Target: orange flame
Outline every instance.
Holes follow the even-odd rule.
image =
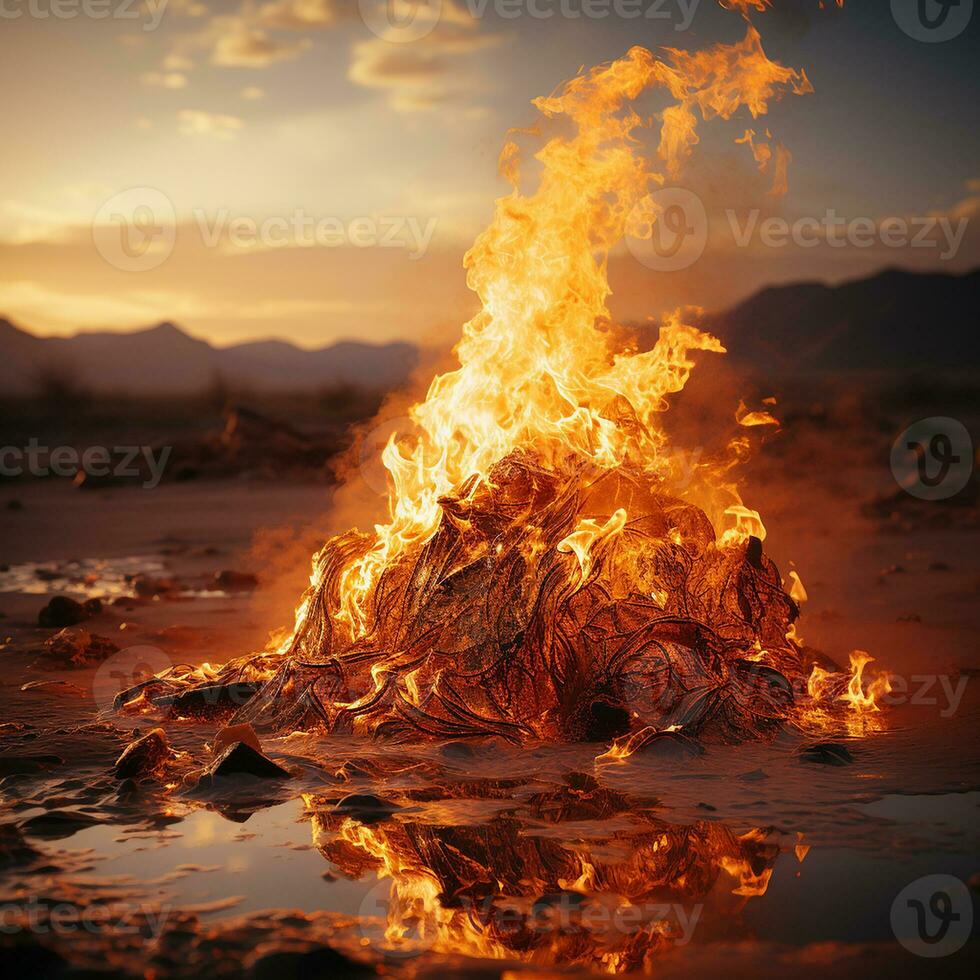
[[[351,560],[340,577],[340,606],[335,616],[354,637],[364,634],[369,624],[371,594],[381,572],[401,555],[429,540],[440,522],[440,498],[464,484],[473,495],[497,462],[516,449],[532,447],[546,467],[558,468],[578,458],[608,470],[629,462],[657,481],[670,477],[671,461],[657,417],[666,407],[666,396],[682,389],[693,366],[692,350],[725,351],[717,339],[685,323],[680,312],[668,318],[652,351],[617,354],[609,329],[607,261],[610,250],[624,237],[634,207],[665,175],[650,171],[633,134],[643,121],[628,104],[649,87],[662,86],[676,102],[662,112],[659,152],[669,174],[675,174],[698,140],[694,111],[727,119],[742,106],[756,117],[787,90],[801,95],[812,90],[804,73],[768,60],[757,32],[750,25],[742,42],[692,53],[668,48],[665,61],[636,46],[625,57],[576,77],[555,94],[533,102],[546,119],[572,123],[573,136],[555,135],[535,154],[542,171],[536,193],[521,194],[518,145],[507,142],[499,166],[515,190],[497,201],[494,219],[464,258],[469,285],[481,299],[482,311],[466,325],[456,351],[459,369],[435,378],[424,401],[410,409],[415,432],[393,435],[381,455],[389,476],[389,522],[375,527],[374,544]],[[734,487],[723,487],[736,504],[726,512],[735,524],[725,541],[744,540],[745,533],[763,533],[758,515],[742,506]],[[575,552],[584,571],[590,541],[600,538],[599,528],[584,527],[561,545]],[[306,618],[306,605],[298,609],[297,630]]]

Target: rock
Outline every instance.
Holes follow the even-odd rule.
[[[66,596],[57,595],[53,597],[46,606],[41,609],[38,616],[38,625],[44,628],[62,628],[76,625],[102,612],[102,602],[97,599],[89,599],[82,604]]]
[[[475,754],[473,747],[465,742],[457,741],[445,743],[441,747],[440,752],[446,758],[456,760],[468,760],[473,758]]]
[[[261,753],[261,742],[250,724],[239,724],[225,727],[217,733],[211,746],[212,754],[219,754],[224,748],[237,742],[242,742],[256,751]]]
[[[261,778],[290,778],[291,774],[286,770],[244,742],[239,741],[227,746],[209,767],[205,769],[204,775],[213,778],[243,775],[249,775]]]
[[[66,811],[52,810],[24,820],[19,826],[28,835],[52,839],[57,839],[69,837],[79,831],[103,823],[99,819],[89,814],[76,811]]]
[[[372,824],[386,819],[399,810],[398,806],[371,794],[350,794],[339,801],[334,808],[334,812],[348,815],[364,824]]]
[[[120,649],[112,640],[77,627],[65,627],[45,642],[45,659],[55,661],[62,667],[83,667],[102,662]]]
[[[174,695],[168,695],[153,699],[155,705],[170,706],[175,714],[205,718],[234,711],[243,705],[260,689],[261,685],[255,682],[236,682],[203,685]]]
[[[853,762],[853,756],[844,744],[830,742],[817,742],[802,747],[797,751],[801,761],[811,763],[838,766],[848,765]]]
[[[703,755],[705,751],[701,744],[681,732],[665,730],[654,732],[637,748],[636,753],[640,755],[668,759],[680,759],[691,758]]]
[[[376,974],[373,969],[328,946],[322,945],[306,951],[282,950],[266,953],[254,961],[246,974],[247,980],[316,980],[320,978],[335,978],[362,977]]]
[[[629,712],[620,705],[608,702],[600,699],[593,702],[590,706],[584,720],[585,729],[583,737],[585,741],[594,742],[606,741],[629,732],[630,718]]]
[[[165,732],[160,728],[155,728],[133,742],[123,751],[114,764],[113,773],[120,780],[130,779],[150,774],[173,756]]]
[[[26,863],[37,857],[41,854],[28,843],[20,829],[15,824],[0,824],[0,868],[7,868]]]
[[[5,755],[0,757],[0,778],[10,775],[31,774],[45,771],[62,764],[64,760],[56,755],[33,755],[17,756]]]
[[[740,781],[750,782],[761,781],[768,778],[767,774],[761,769],[757,769],[739,774],[737,777]]]
[[[2,946],[2,959],[5,975],[12,977],[56,978],[67,975],[69,964],[63,957],[52,949],[40,945],[34,937],[21,935],[10,945]]]
[[[156,578],[143,574],[136,574],[128,580],[134,596],[141,598],[151,598],[168,595],[179,590],[179,583],[174,578]]]
[[[253,590],[258,586],[258,578],[252,573],[229,570],[223,570],[215,573],[212,582],[212,587],[219,590],[228,592]]]

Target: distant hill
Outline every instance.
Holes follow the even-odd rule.
[[[980,367],[980,343],[976,337],[980,320],[980,269],[961,275],[916,273],[890,268],[871,277],[830,286],[812,281],[765,288],[727,311],[706,316],[705,325],[725,342],[731,357],[767,371],[783,373],[849,370],[923,371],[975,369]]]
[[[0,318],[0,395],[21,396],[32,394],[53,378],[68,379],[86,391],[146,394],[184,394],[200,392],[219,381],[260,390],[311,390],[343,384],[372,389],[390,389],[404,382],[418,362],[418,350],[408,342],[379,345],[349,341],[314,350],[305,350],[280,340],[252,342],[219,349],[190,336],[170,322],[128,333],[108,332],[80,333],[71,337],[38,337]]]

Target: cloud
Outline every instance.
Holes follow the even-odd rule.
[[[177,72],[147,72],[142,75],[140,79],[143,84],[150,86],[176,90],[185,88],[187,84],[187,79],[184,74]]]
[[[267,27],[299,31],[329,27],[344,21],[357,19],[359,15],[357,0],[276,0],[261,5],[257,18],[258,22]]]
[[[193,110],[185,109],[178,113],[178,129],[181,134],[189,136],[204,135],[212,135],[220,139],[230,139],[243,125],[242,120],[234,116],[222,114],[216,114],[200,110]]]
[[[163,63],[163,68],[168,71],[186,71],[191,69],[195,66],[190,59],[178,53],[172,53],[165,57]]]
[[[470,71],[469,55],[500,43],[501,35],[478,33],[478,21],[454,7],[448,7],[456,12],[451,16],[441,18],[428,33],[410,43],[393,43],[386,35],[355,43],[352,49],[348,78],[358,85],[387,92],[389,104],[397,111],[408,112],[430,109],[471,93],[476,86]]]
[[[235,18],[222,18],[215,20],[230,21],[227,32],[220,33],[215,41],[211,57],[212,63],[218,66],[263,68],[274,63],[295,58],[308,49],[312,43],[306,38],[293,41],[279,40],[269,36],[265,31],[251,26],[243,20]]]
[[[247,86],[241,90],[240,94],[243,99],[251,101],[259,100],[264,98],[266,93],[263,89],[257,86]]]

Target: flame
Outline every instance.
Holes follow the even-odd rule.
[[[387,522],[336,536],[319,553],[291,635],[279,648],[279,670],[239,720],[398,737],[583,738],[615,740],[603,762],[625,760],[652,736],[682,726],[686,737],[768,737],[784,723],[828,727],[872,714],[879,686],[864,689],[858,667],[845,695],[842,675],[805,674],[811,662],[795,622],[806,593],[794,572],[788,595],[774,564],[761,550],[767,532],[760,513],[743,502],[731,470],[750,453],[749,431],[777,424],[769,397],[757,411],[741,403],[734,416],[739,427],[719,455],[684,454],[671,444],[662,414],[690,377],[696,352],[725,353],[721,342],[696,326],[692,307],[664,317],[654,346],[642,351],[610,317],[607,261],[626,234],[650,233],[649,191],[679,173],[699,140],[699,121],[732,118],[739,109],[758,119],[781,96],[813,91],[805,72],[768,59],[756,29],[748,23],[742,40],[697,51],[632,49],[623,57],[580,74],[534,104],[543,120],[519,135],[540,140],[530,177],[523,173],[516,131],[503,146],[499,168],[513,189],[496,202],[493,220],[464,257],[468,284],[481,303],[454,351],[459,366],[433,380],[424,399],[409,409],[410,431],[393,432],[381,455],[388,479]],[[643,151],[638,130],[647,123],[633,103],[650,89],[662,96],[656,157]],[[780,172],[780,152],[743,135],[759,162]]]
[[[851,676],[846,690],[839,699],[847,703],[849,707],[858,712],[877,712],[881,710],[876,700],[891,691],[891,685],[887,674],[880,674],[869,683],[865,691],[863,677],[865,666],[875,659],[864,651],[854,651],[850,655]]]
[[[720,824],[671,825],[646,816],[628,830],[611,830],[609,841],[592,851],[587,842],[535,835],[520,818],[507,814],[473,825],[391,821],[369,825],[338,815],[318,797],[306,796],[314,846],[343,874],[358,878],[373,869],[381,887],[375,906],[380,923],[361,921],[362,944],[394,956],[431,952],[520,961],[542,968],[578,966],[613,974],[650,969],[654,956],[671,948],[678,937],[674,923],[664,916],[666,900],[703,911],[707,920],[735,915],[747,901],[766,892],[780,849],[768,830],[757,828],[738,836]],[[559,798],[578,797],[567,789],[556,791]],[[584,799],[604,790],[585,791]]]
[[[486,482],[493,466],[514,450],[531,447],[547,466],[562,470],[575,458],[609,470],[633,461],[655,480],[671,472],[666,437],[657,417],[666,407],[666,397],[682,389],[693,366],[691,351],[725,352],[718,340],[685,322],[681,311],[668,318],[653,349],[642,353],[617,352],[609,328],[607,258],[626,232],[634,206],[666,176],[650,170],[633,132],[644,122],[629,104],[648,88],[661,86],[675,102],[660,114],[659,154],[668,176],[676,174],[698,140],[696,116],[729,118],[743,106],[756,118],[786,91],[802,94],[813,90],[804,73],[767,59],[758,32],[748,25],[743,41],[694,52],[666,49],[664,60],[637,46],[624,57],[578,76],[553,95],[533,100],[545,119],[572,124],[573,135],[553,135],[535,155],[541,174],[535,193],[522,194],[518,144],[510,138],[501,153],[500,168],[514,190],[497,201],[494,218],[464,258],[468,285],[480,297],[482,311],[463,327],[463,338],[456,347],[459,369],[435,378],[425,399],[410,410],[414,432],[392,435],[381,456],[390,480],[388,523],[375,526],[373,544],[344,567],[339,584],[340,605],[335,616],[355,638],[368,630],[371,595],[381,573],[403,554],[424,544],[439,526],[441,498],[463,484],[471,497]],[[297,626],[302,626],[309,609],[298,609]],[[731,512],[744,525],[745,513]]]

